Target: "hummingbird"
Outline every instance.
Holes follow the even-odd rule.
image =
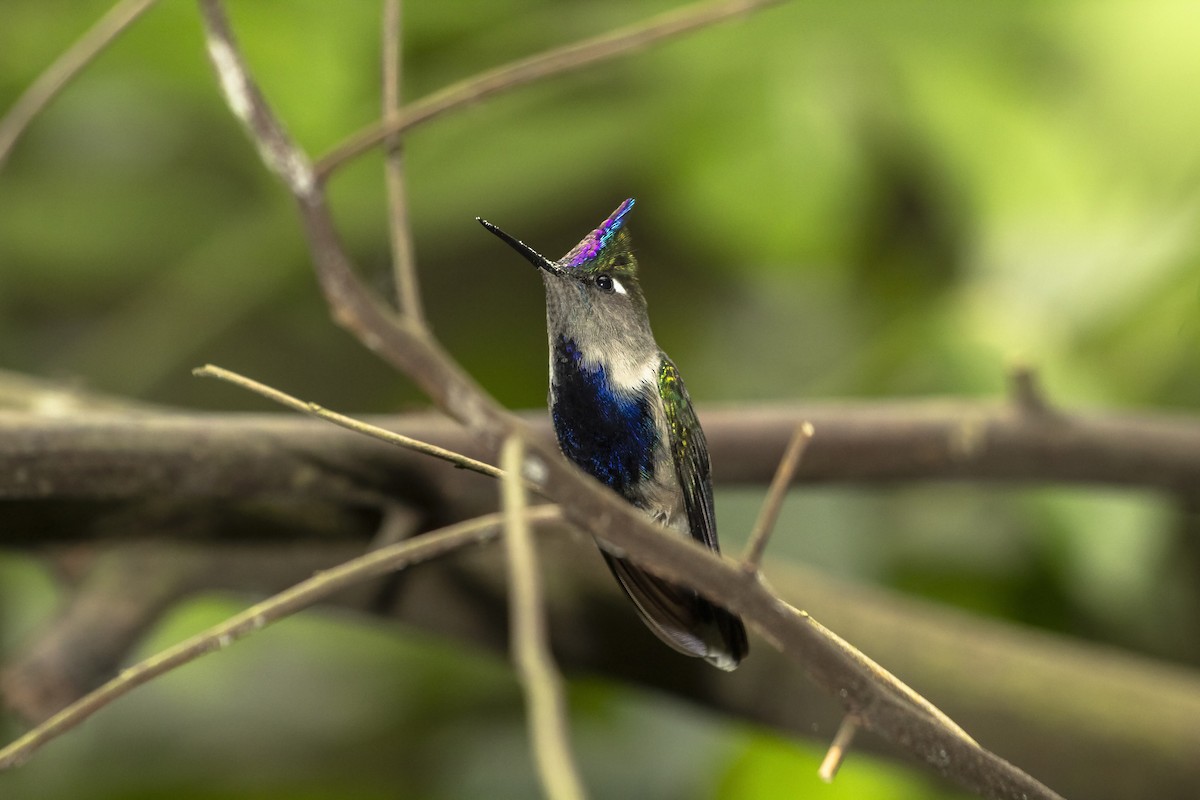
[[[560,449],[567,458],[657,522],[718,552],[709,456],[705,437],[678,369],[657,344],[650,327],[647,304],[638,281],[638,265],[625,221],[635,201],[628,199],[562,258],[552,261],[483,218],[476,219],[539,270],[545,287],[550,358],[549,407]],[[748,653],[747,637],[741,618],[688,589],[672,584],[601,548],[608,566],[648,626],[662,641],[685,655],[699,657],[724,670],[733,670]]]

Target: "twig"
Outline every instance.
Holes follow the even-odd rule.
[[[1027,364],[1020,363],[1015,365],[1010,369],[1009,376],[1010,395],[1014,404],[1019,411],[1030,416],[1045,416],[1050,414],[1053,409],[1047,401],[1039,380],[1036,369]]]
[[[230,109],[246,128],[258,150],[263,163],[284,182],[295,197],[312,197],[317,188],[315,175],[307,154],[293,143],[279,120],[270,110],[256,84],[251,80],[219,0],[199,0],[199,6],[206,31],[205,43],[223,94]]]
[[[858,728],[858,722],[853,716],[847,715],[843,719],[833,740],[818,770],[819,777],[827,783],[831,783],[840,767],[846,753],[852,743]]]
[[[716,3],[692,5],[666,12],[649,20],[507,64],[450,86],[408,105],[396,113],[355,133],[317,161],[316,172],[319,181],[324,182],[337,169],[395,135],[461,107],[472,104],[505,91],[630,53],[666,39],[681,35],[780,3],[785,0],[724,0]]]
[[[419,562],[428,560],[460,548],[494,538],[504,520],[502,514],[490,514],[373,551],[315,576],[244,611],[213,627],[122,671],[118,676],[64,709],[0,751],[0,771],[20,765],[45,743],[78,725],[100,709],[139,686],[206,653],[225,648],[234,642],[337,591]],[[560,516],[557,507],[542,506],[528,511],[526,519],[529,523],[541,524],[558,520]]]
[[[501,484],[505,523],[505,535],[510,603],[511,652],[525,693],[532,748],[544,791],[552,800],[581,800],[585,795],[569,745],[569,731],[561,678],[549,649],[542,588],[533,541],[528,528],[525,488],[519,478],[523,471],[524,447],[519,435],[513,435],[506,440],[501,453],[501,463],[506,475]]]
[[[198,553],[188,537],[215,533],[200,513],[187,520],[165,520],[160,524],[142,517],[143,505],[130,512],[118,512],[111,521],[102,519],[96,527],[118,527],[126,538],[133,529],[146,540],[103,543],[84,556],[86,572],[78,585],[72,586],[55,618],[39,630],[33,639],[8,657],[0,672],[0,691],[6,707],[31,724],[45,720],[115,672],[129,650],[166,609],[187,595],[210,569],[214,557],[210,549]],[[178,538],[152,539],[164,535]]]
[[[0,121],[0,170],[16,142],[36,116],[107,46],[158,0],[121,0],[65,51],[26,90]]]
[[[396,433],[330,410],[312,402],[307,402],[247,377],[214,365],[206,365],[193,370],[194,376],[215,378],[238,386],[291,409],[310,415],[364,435],[449,462],[458,467],[496,478],[502,477],[502,471],[496,467],[449,450]]]
[[[398,132],[385,138],[385,178],[389,212],[388,217],[395,286],[399,311],[416,324],[424,325],[424,314],[420,296],[406,190],[404,146]],[[402,88],[402,0],[384,0],[382,30],[382,112],[384,119],[398,114]]]
[[[220,0],[199,0],[208,50],[228,105],[247,130],[265,166],[281,178],[298,204],[319,282],[335,321],[357,336],[364,345],[410,376],[438,405],[478,434],[484,433],[493,417],[504,412],[422,327],[409,318],[397,316],[359,280],[330,215],[321,184],[317,182],[306,153],[290,138],[247,70]],[[503,436],[494,436],[496,444]]]
[[[745,549],[742,561],[742,568],[749,573],[756,573],[759,569],[764,551],[776,523],[789,486],[802,457],[814,433],[813,425],[806,421],[797,427],[790,440],[766,495],[757,520]]]

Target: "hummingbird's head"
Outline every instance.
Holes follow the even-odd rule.
[[[562,258],[552,261],[486,220],[478,219],[482,225],[505,242],[541,271],[547,292],[547,313],[551,326],[568,329],[568,333],[577,333],[589,339],[594,336],[601,340],[640,338],[649,331],[645,300],[637,280],[637,265],[625,219],[634,204],[634,198],[626,200],[597,228],[590,233]]]

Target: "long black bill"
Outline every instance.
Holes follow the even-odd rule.
[[[548,259],[523,242],[510,235],[497,226],[478,216],[476,220],[490,232],[498,237],[537,268],[555,275],[561,274],[562,270],[556,263]]]

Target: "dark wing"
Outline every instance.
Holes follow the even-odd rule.
[[[739,618],[690,590],[665,581],[622,558],[604,552],[605,560],[649,627],[665,642],[682,653],[703,658],[721,669],[730,670],[737,666],[748,651],[746,632]],[[718,550],[708,454],[705,440],[678,372],[672,362],[664,356],[658,375],[658,389],[665,411],[672,461],[681,490],[691,535],[714,551]]]
[[[683,497],[691,536],[712,550],[719,552],[711,483],[711,470],[706,440],[678,370],[670,359],[664,355],[658,374],[658,388],[665,412],[669,436],[669,445]]]
[[[705,437],[677,368],[664,354],[658,377],[658,388],[665,412],[672,458],[682,493],[691,536],[713,551],[719,552],[711,480],[711,469]],[[664,594],[673,597],[676,616],[691,618],[688,633],[706,644],[706,660],[724,669],[733,669],[748,653],[747,635],[740,618],[694,593],[669,585]]]
[[[684,655],[709,658],[713,651],[711,631],[714,621],[711,611],[714,607],[691,591],[674,585],[643,570],[631,562],[602,550],[602,555],[619,583],[636,607],[646,625],[665,643]],[[737,665],[735,660],[733,665],[722,667],[728,670]]]

